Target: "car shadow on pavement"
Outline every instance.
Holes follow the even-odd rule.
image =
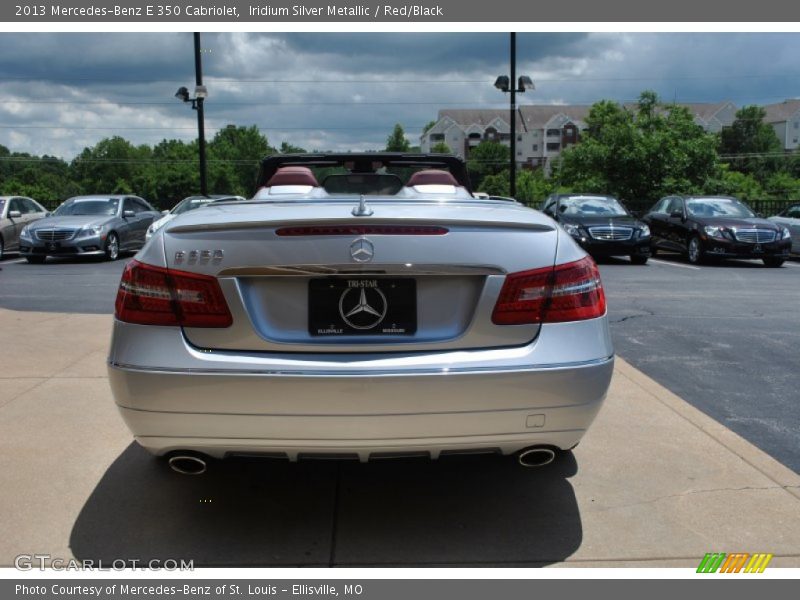
[[[172,472],[163,461],[154,459],[136,444],[131,444],[108,469],[77,516],[70,538],[71,551],[79,559],[109,566],[137,561],[139,566],[152,560],[192,560],[195,567],[205,566],[492,565],[528,564],[537,566],[564,560],[578,549],[583,536],[575,493],[568,480],[578,469],[572,452],[564,453],[551,465],[536,469],[523,468],[507,457],[450,457],[437,461],[410,459],[363,464],[334,461],[308,461],[295,464],[262,459],[234,458],[212,464],[203,476],[183,476]]]

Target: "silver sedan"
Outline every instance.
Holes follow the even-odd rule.
[[[19,196],[2,196],[0,200],[0,260],[7,252],[15,252],[19,250],[19,235],[24,227],[48,215],[47,210],[33,199]]]
[[[474,198],[463,162],[453,156],[374,153],[275,156],[264,160],[257,197],[245,202],[221,202],[179,216],[159,230],[124,271],[118,292],[108,371],[117,406],[138,443],[155,455],[166,456],[176,471],[202,473],[209,459],[243,454],[288,458],[350,458],[363,461],[402,456],[438,457],[458,453],[515,454],[525,466],[543,465],[580,442],[604,401],[612,375],[613,357],[604,293],[596,263],[550,218],[513,201]]]
[[[789,228],[792,242],[791,251],[795,254],[800,254],[800,202],[789,206],[779,214],[768,219]]]
[[[48,217],[25,227],[20,234],[20,252],[30,263],[43,263],[47,256],[101,256],[109,260],[116,260],[123,251],[137,251],[144,245],[147,228],[161,214],[140,197],[120,195],[95,195],[74,197],[64,202]]]

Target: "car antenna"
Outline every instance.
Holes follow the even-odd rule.
[[[366,203],[366,199],[364,194],[361,194],[359,203],[357,207],[352,210],[352,214],[357,217],[364,216],[371,216],[374,212]]]

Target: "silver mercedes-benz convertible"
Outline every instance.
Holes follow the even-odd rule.
[[[108,364],[114,398],[137,442],[184,473],[201,473],[210,457],[253,455],[296,459],[313,458],[371,459],[473,453],[516,454],[523,465],[550,463],[556,453],[576,446],[599,411],[611,381],[613,357],[603,289],[596,264],[551,218],[512,201],[474,198],[464,162],[453,156],[384,153],[275,155],[262,161],[257,194],[247,202],[216,203],[181,215],[159,230],[124,271],[117,296],[114,329]]]

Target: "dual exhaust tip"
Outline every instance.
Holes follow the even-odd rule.
[[[522,466],[528,468],[542,467],[548,465],[554,461],[556,455],[553,449],[546,447],[530,447],[522,450],[517,454],[518,463]]]
[[[208,466],[207,462],[204,457],[194,454],[173,454],[168,460],[168,464],[171,469],[179,474],[188,475],[200,475],[206,473]]]
[[[169,467],[174,471],[183,475],[202,475],[207,471],[208,467],[207,459],[201,455],[197,454],[191,454],[175,453],[168,460]],[[546,447],[530,447],[524,449],[517,453],[517,460],[520,465],[527,468],[543,467],[553,462],[556,455],[553,449]]]

